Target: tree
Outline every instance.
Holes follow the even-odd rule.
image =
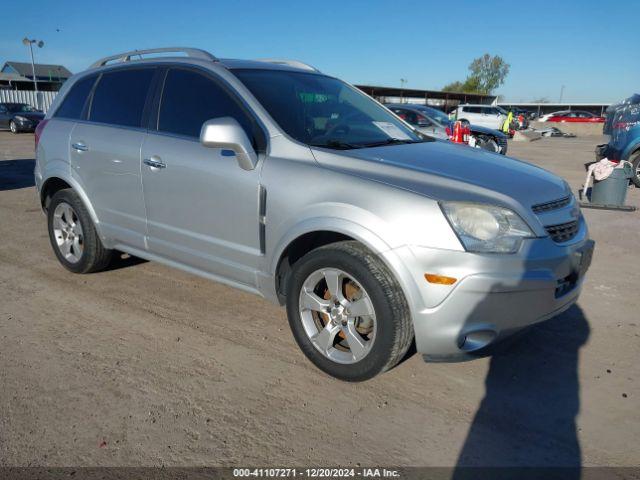
[[[494,90],[504,83],[504,81],[509,72],[510,65],[505,62],[499,55],[493,56],[485,54],[481,57],[477,58],[472,61],[468,68],[471,72],[464,82],[457,81],[446,85],[442,90],[452,92],[474,93],[487,95],[491,94]]]
[[[503,84],[506,77],[509,72],[510,65],[505,62],[501,57],[497,55],[492,57],[488,54],[484,54],[483,56],[473,60],[469,67],[471,74],[469,78],[473,78],[477,83],[477,89],[479,93],[490,94],[498,87]]]

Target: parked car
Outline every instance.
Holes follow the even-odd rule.
[[[88,273],[106,268],[115,250],[159,262],[254,293],[286,306],[290,327],[301,350],[320,369],[342,380],[361,381],[391,368],[401,360],[415,339],[416,350],[432,361],[472,357],[509,334],[566,310],[577,300],[593,248],[584,219],[566,181],[540,168],[495,154],[422,136],[357,88],[299,62],[222,60],[203,50],[166,48],[121,53],[97,61],[91,68],[67,80],[37,130],[35,180],[40,202],[47,216],[50,242],[59,262],[73,273]]]
[[[507,117],[506,113],[498,107],[486,105],[477,105],[466,104],[462,105],[459,105],[456,111],[456,120],[467,120],[469,123],[497,130],[501,129]]]
[[[453,127],[453,123],[445,113],[437,109],[423,105],[403,104],[388,104],[387,107],[422,133],[433,136],[440,139],[449,140],[449,135],[447,127],[451,133]],[[508,137],[503,132],[472,124],[470,127],[470,134],[474,145],[478,147],[495,153],[506,154]]]
[[[610,140],[606,147],[605,156],[611,160],[625,160],[632,163],[634,170],[634,175],[631,180],[635,186],[640,187],[640,103],[628,103],[620,108],[616,109],[611,126],[611,133]]]
[[[557,122],[588,123],[603,123],[605,120],[605,118],[586,111],[568,111],[566,112],[558,112],[547,117],[544,121],[553,122]]]
[[[610,105],[605,112],[605,121],[603,124],[603,134],[609,136],[613,133],[613,121],[616,113],[619,109],[623,108],[628,105],[633,104],[640,104],[640,94],[635,94],[618,103]]]
[[[562,111],[557,111],[542,115],[539,117],[538,121],[542,122],[546,122],[550,118],[556,116],[561,116],[567,113],[569,113],[569,110],[564,110]]]
[[[13,133],[26,132],[28,131],[33,132],[39,123],[44,117],[44,113],[25,103],[0,103],[0,128],[7,128]]]

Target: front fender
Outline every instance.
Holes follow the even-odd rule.
[[[626,160],[630,160],[629,159],[633,153],[640,149],[640,135],[639,137],[634,140],[635,141],[630,142],[624,150],[622,155],[622,159]]]
[[[366,246],[375,253],[379,254],[390,249],[392,247],[371,230],[358,223],[348,219],[330,216],[313,216],[300,221],[286,230],[280,237],[276,243],[268,262],[268,270],[269,274],[275,276],[280,258],[285,250],[294,240],[303,235],[319,231],[329,231],[342,234],[353,238]]]

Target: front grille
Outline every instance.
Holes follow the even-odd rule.
[[[550,211],[559,209],[564,207],[568,205],[571,200],[571,196],[567,196],[560,199],[548,202],[537,204],[532,207],[533,212],[537,214],[544,213]]]
[[[579,229],[579,222],[576,220],[558,225],[546,226],[545,229],[549,235],[550,235],[554,242],[559,243],[567,242],[573,238],[577,233]]]

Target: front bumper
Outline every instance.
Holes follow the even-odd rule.
[[[432,361],[452,361],[469,358],[481,352],[484,348],[525,327],[551,318],[569,308],[578,298],[594,244],[590,239],[583,221],[580,234],[572,241],[565,244],[556,244],[549,237],[526,240],[518,254],[481,254],[416,247],[404,247],[394,250],[405,270],[400,276],[412,313],[417,351]],[[452,286],[429,284],[424,277],[425,272],[455,277],[458,281]]]
[[[14,120],[18,130],[21,131],[35,131],[35,129],[40,122],[40,120],[29,120],[31,119],[23,120],[16,120],[18,119]]]

